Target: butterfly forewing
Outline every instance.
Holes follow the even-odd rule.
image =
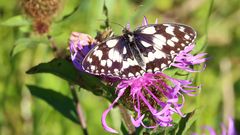
[[[140,67],[139,67],[137,62],[133,56],[128,45],[129,42],[122,36],[118,36],[120,37],[113,38],[106,41],[98,45],[90,51],[83,61],[82,65],[84,70],[92,74],[99,75],[104,75],[121,78],[125,78],[134,77],[135,73],[133,72],[137,72],[142,68]]]

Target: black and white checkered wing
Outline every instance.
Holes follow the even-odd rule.
[[[83,69],[87,72],[96,75],[104,75],[121,78],[128,78],[135,75],[133,73],[140,70],[141,69],[132,54],[128,45],[130,43],[122,36],[120,36],[115,38],[109,39],[102,43],[96,46],[90,51],[84,59],[82,65]]]
[[[193,43],[196,37],[196,32],[190,27],[185,25],[179,24],[170,23],[168,24],[155,24],[139,27],[135,32],[134,30],[134,35],[135,39],[134,40],[143,56],[144,61],[146,64],[146,72],[150,72],[152,73],[162,71],[167,68],[171,66],[171,65],[174,61],[175,56],[181,51],[185,49],[186,46],[188,46]]]

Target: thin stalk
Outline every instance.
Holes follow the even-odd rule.
[[[83,114],[83,111],[78,98],[76,90],[74,86],[75,85],[70,84],[70,88],[73,98],[73,102],[75,103],[76,107],[77,114],[79,119],[80,125],[83,131],[84,135],[88,135],[87,126],[85,118]]]
[[[118,106],[120,110],[120,113],[127,128],[128,128],[128,132],[130,135],[134,135],[136,131],[134,125],[132,124],[130,116],[128,112],[125,108],[124,106],[123,108],[123,106],[119,104]]]

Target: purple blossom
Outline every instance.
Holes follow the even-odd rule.
[[[79,70],[81,71],[83,70],[81,64],[84,58],[87,54],[96,44],[97,43],[95,39],[88,35],[83,33],[73,32],[72,32],[70,37],[69,44],[70,54],[71,52],[71,58],[75,67]]]
[[[194,49],[195,45],[196,44],[192,44],[188,46],[175,57],[174,62],[174,63],[170,65],[180,69],[190,72],[198,72],[191,68],[191,66],[203,63],[208,59],[203,57],[208,53],[201,53],[194,56],[195,55],[190,54],[190,52]]]
[[[131,116],[131,121],[135,127],[139,127],[141,125],[147,128],[154,128],[158,126],[166,127],[171,126],[173,121],[172,116],[174,113],[178,114],[183,117],[185,117],[181,111],[181,107],[182,108],[185,100],[183,94],[186,94],[191,96],[195,95],[193,93],[200,87],[191,86],[192,82],[187,80],[181,80],[172,78],[168,76],[163,73],[158,73],[154,74],[150,73],[146,73],[141,77],[135,78],[127,80],[122,80],[118,85],[116,89],[118,96],[108,109],[103,113],[102,120],[103,127],[108,131],[113,133],[117,133],[117,131],[111,128],[107,125],[105,120],[107,115],[114,105],[116,103],[119,101],[120,97],[126,97],[126,93],[128,94],[126,99],[131,99],[127,100],[128,104],[133,104],[132,108],[137,113],[136,117]],[[151,118],[154,124],[152,125],[147,125],[143,122],[146,118]],[[146,114],[150,114],[150,116],[146,116]]]
[[[221,135],[237,135],[237,133],[235,129],[235,127],[234,120],[230,117],[229,116],[228,123],[228,127],[227,127],[223,124],[221,124],[221,128],[222,130]],[[201,135],[205,135],[206,131],[208,131],[210,135],[217,135],[216,131],[211,127],[209,126],[204,126],[202,131],[205,132]],[[194,135],[198,135],[197,133],[193,133],[195,134],[191,134]]]

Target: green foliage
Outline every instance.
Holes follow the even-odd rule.
[[[187,113],[185,117],[181,118],[180,122],[179,120],[178,130],[176,134],[177,135],[182,135],[186,134],[186,132],[192,124],[193,123],[188,121],[191,121],[192,118],[192,121],[197,120],[195,119],[194,118],[195,111],[189,113],[188,113]]]
[[[45,38],[38,38],[34,37],[36,38],[20,38],[16,40],[13,47],[11,51],[11,57],[13,57],[17,54],[27,49],[31,49],[40,44],[47,44],[48,42],[49,41]]]
[[[83,112],[87,120],[87,127],[89,134],[109,134],[101,127],[101,114],[109,106],[109,101],[113,101],[116,96],[114,86],[110,86],[104,83],[94,76],[76,70],[72,63],[68,60],[59,58],[54,58],[56,52],[51,52],[50,44],[53,40],[56,46],[60,50],[66,50],[70,32],[75,31],[87,33],[94,37],[106,18],[103,11],[104,0],[70,0],[72,1],[62,0],[61,7],[54,17],[49,27],[49,32],[42,35],[37,35],[33,27],[34,21],[27,17],[22,11],[20,1],[6,1],[0,0],[0,63],[1,67],[0,76],[0,134],[7,135],[30,135],[34,134],[39,135],[73,135],[84,134],[81,130],[76,111],[76,105],[69,87],[78,85],[80,90],[76,90],[76,95],[83,107]],[[206,70],[201,73],[196,73],[191,76],[182,70],[172,69],[163,71],[170,76],[181,78],[194,78],[195,83],[201,85],[202,89],[200,93],[197,97],[190,97],[186,98],[183,112],[187,116],[181,119],[178,115],[174,120],[174,126],[167,128],[158,128],[155,132],[146,130],[141,127],[136,129],[136,134],[183,134],[201,133],[201,128],[207,125],[212,127],[220,133],[220,124],[226,119],[225,114],[232,114],[236,120],[237,129],[239,130],[240,108],[240,79],[239,75],[240,33],[239,9],[240,5],[239,0],[232,0],[226,1],[222,0],[214,1],[205,0],[193,1],[189,0],[177,1],[171,0],[167,1],[151,0],[134,0],[130,1],[124,0],[119,1],[115,0],[106,0],[105,2],[109,21],[116,22],[124,25],[129,22],[132,30],[137,26],[141,25],[141,21],[144,15],[148,18],[150,23],[154,23],[156,17],[159,19],[159,23],[166,22],[178,22],[190,25],[197,30],[198,36],[196,42],[196,47],[192,53],[207,52],[208,56],[212,58],[207,64]],[[128,128],[122,123],[118,125],[116,121],[122,118],[111,115],[107,121],[124,134],[128,134]],[[121,33],[121,27],[109,23],[113,30],[117,35]],[[42,100],[32,100],[34,96]],[[50,40],[46,37],[51,35],[52,40]],[[104,97],[109,100],[103,100]],[[27,74],[24,72],[28,69]]]
[[[6,20],[1,23],[0,24],[6,26],[12,26],[10,27],[15,26],[19,26],[30,25],[31,23],[25,18],[21,15],[17,15],[17,16],[12,17]]]
[[[46,73],[50,73],[62,78],[71,83],[77,84],[81,87],[89,91],[94,92],[92,93],[98,96],[102,96],[105,97],[111,101],[113,101],[114,97],[114,88],[107,86],[100,81],[100,79],[88,74],[77,70],[72,64],[72,63],[64,59],[57,59],[57,58],[47,63],[42,63],[38,65],[33,67],[26,72],[27,74]]]
[[[28,88],[33,96],[38,97],[38,98],[43,100],[49,104],[51,106],[57,111],[59,112],[65,117],[78,124],[79,124],[79,120],[78,119],[76,110],[75,106],[72,101],[72,99],[68,97],[63,95],[60,93],[50,89],[47,89],[32,85],[27,85]]]

